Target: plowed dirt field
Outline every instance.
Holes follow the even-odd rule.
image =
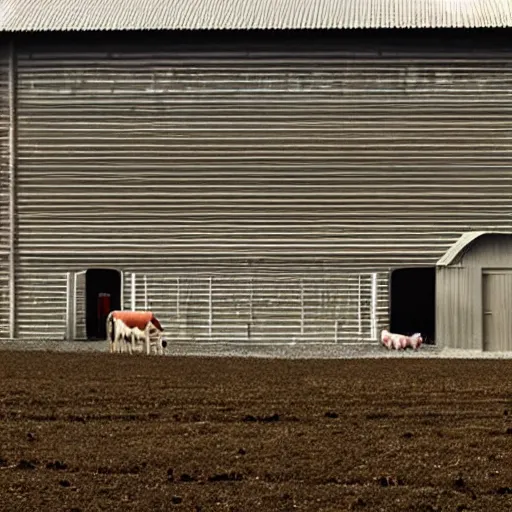
[[[369,359],[365,360],[286,360],[172,357],[1,351],[0,356],[0,511],[172,510],[195,511],[297,511],[453,511],[474,510],[498,512],[512,510],[512,360]]]

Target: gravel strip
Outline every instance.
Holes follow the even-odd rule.
[[[378,344],[330,344],[326,343],[312,344],[268,344],[222,343],[176,343],[169,346],[166,353],[171,356],[230,357],[246,357],[296,359],[346,359],[369,358],[434,358],[463,359],[512,359],[512,352],[484,352],[477,350],[453,349],[440,349],[431,345],[424,345],[416,352],[411,350],[401,351],[389,351]],[[63,352],[108,352],[108,345],[107,341],[77,342],[46,340],[17,340],[13,341],[1,340],[0,345],[0,350],[33,350]]]

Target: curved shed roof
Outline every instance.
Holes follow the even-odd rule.
[[[494,231],[471,231],[463,234],[447,251],[438,261],[436,265],[437,266],[445,267],[453,264],[457,262],[476,240],[486,235],[512,235],[512,232]]]
[[[506,0],[0,0],[0,32],[71,31],[115,30],[201,30],[224,29],[236,30],[261,29],[352,29],[375,28],[461,28],[512,27],[512,0]]]

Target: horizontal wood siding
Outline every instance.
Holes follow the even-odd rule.
[[[306,50],[284,53],[234,51],[158,51],[147,48],[136,52],[65,48],[60,47],[24,47],[19,52],[19,132],[18,189],[20,286],[27,288],[46,273],[103,265],[143,273],[211,272],[226,276],[246,273],[248,261],[253,273],[285,272],[293,279],[316,273],[328,278],[346,272],[379,271],[379,325],[387,323],[387,269],[397,266],[433,264],[462,233],[470,229],[510,229],[512,180],[510,171],[512,70],[509,56],[422,56],[351,54],[308,55]],[[19,332],[33,331],[29,314],[34,302],[29,292],[18,303]],[[57,275],[51,286],[63,287]]]
[[[10,301],[9,282],[9,246],[9,232],[10,226],[9,207],[10,203],[9,198],[10,179],[9,164],[9,69],[8,60],[9,62],[9,50],[5,43],[0,45],[0,338],[9,337],[9,305]]]

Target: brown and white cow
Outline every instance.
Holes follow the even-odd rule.
[[[110,352],[124,352],[125,348],[130,354],[137,345],[137,348],[142,341],[145,345],[147,354],[149,355],[151,346],[155,346],[155,352],[162,354],[167,344],[163,337],[163,329],[159,321],[153,313],[148,311],[113,311],[108,315],[107,322],[107,337],[110,343]]]
[[[150,353],[154,349],[155,354],[163,355],[167,346],[167,341],[161,335],[161,333],[151,329],[149,333],[149,348],[147,353]],[[136,327],[131,328],[131,339],[128,343],[132,349],[142,349],[148,338],[147,337],[146,332]]]

